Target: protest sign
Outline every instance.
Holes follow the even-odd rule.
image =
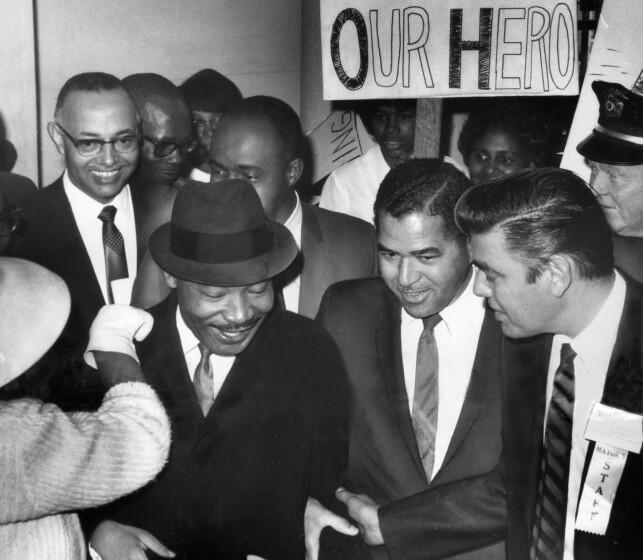
[[[533,3],[522,0],[485,0],[475,3],[464,0],[320,0],[324,99],[357,99],[505,95],[574,95],[578,93],[577,20],[575,0],[541,0]]]

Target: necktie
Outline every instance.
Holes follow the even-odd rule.
[[[112,281],[128,277],[128,271],[123,236],[116,226],[114,220],[117,209],[113,206],[107,205],[101,211],[98,217],[103,223],[102,233],[104,249],[107,281],[108,303],[113,303],[114,301],[111,284]]]
[[[211,353],[204,345],[200,343],[199,348],[201,355],[200,361],[194,373],[193,382],[197,398],[204,416],[206,416],[214,400],[214,393],[213,374],[210,359]]]
[[[563,558],[569,470],[572,434],[574,398],[574,372],[573,361],[576,355],[570,345],[566,343],[561,346],[561,359],[560,364],[554,375],[553,389],[546,422],[544,449],[541,463],[535,519],[533,528],[530,560],[554,560]]]
[[[436,314],[424,319],[424,329],[418,343],[416,366],[415,387],[412,414],[412,422],[427,481],[431,480],[434,462],[435,446],[435,438],[437,426],[439,397],[438,388],[438,376],[439,366],[438,351],[434,335],[434,328],[441,320],[440,314]]]

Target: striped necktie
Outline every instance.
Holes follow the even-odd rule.
[[[106,272],[107,281],[108,303],[114,303],[111,283],[115,280],[126,278],[128,277],[128,271],[123,236],[116,226],[114,222],[117,209],[113,205],[108,205],[103,207],[98,217],[103,223],[102,233],[104,249]]]
[[[431,480],[434,463],[435,449],[435,439],[437,427],[439,399],[439,365],[438,350],[434,334],[434,328],[441,320],[440,314],[436,314],[424,319],[424,329],[419,339],[416,362],[415,386],[412,413],[412,422],[420,455],[427,480]]]
[[[530,552],[530,560],[556,560],[564,558],[565,523],[567,508],[567,496],[572,434],[574,399],[574,372],[573,361],[576,354],[567,342],[561,346],[561,357],[560,364],[554,375],[553,389],[546,422],[544,449],[542,455],[535,520],[532,532],[532,542]]]

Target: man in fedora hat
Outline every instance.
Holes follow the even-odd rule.
[[[0,548],[4,560],[33,558],[59,560],[81,560],[85,558],[85,546],[75,510],[101,505],[139,488],[153,477],[164,465],[169,449],[169,420],[155,392],[144,382],[130,341],[134,335],[141,339],[151,327],[151,317],[146,312],[125,306],[109,306],[102,309],[92,326],[86,360],[100,371],[94,374],[109,388],[100,408],[94,413],[65,413],[56,406],[32,399],[0,400]],[[4,257],[0,259],[0,387],[5,385],[21,374],[42,356],[55,341],[63,328],[70,309],[70,293],[61,278],[39,265],[19,259]],[[147,545],[158,550],[156,543],[148,540]]]
[[[591,171],[590,184],[597,199],[614,234],[614,252],[616,265],[639,281],[643,281],[643,188],[643,73],[637,80],[632,91],[620,84],[598,81],[592,82],[592,88],[599,101],[599,116],[597,126],[577,147],[577,151],[587,158]]]
[[[298,116],[292,108],[282,100],[268,96],[255,96],[244,99],[232,107],[222,119],[213,134],[210,150],[211,183],[232,179],[242,179],[249,182],[255,189],[269,218],[288,227],[302,255],[276,280],[286,308],[309,318],[315,318],[323,294],[330,285],[343,280],[371,276],[377,273],[376,245],[374,229],[364,221],[341,213],[318,208],[301,200],[295,189],[304,172],[303,147],[305,143]],[[158,279],[159,273],[145,261],[141,264],[133,301],[140,307],[146,308],[162,299]]]
[[[342,363],[331,337],[310,319],[276,308],[272,281],[297,255],[297,246],[287,228],[267,218],[253,186],[241,180],[227,180],[215,185],[193,183],[178,191],[171,222],[158,228],[150,239],[150,250],[174,293],[150,311],[156,320],[151,334],[138,349],[144,373],[165,404],[173,425],[173,445],[169,462],[154,484],[100,512],[99,518],[114,520],[101,523],[93,533],[92,546],[105,560],[124,557],[143,547],[131,534],[132,528],[159,538],[181,558],[245,559],[249,554],[271,559],[302,559],[305,553],[303,535],[304,513],[308,496],[327,504],[337,486],[345,452],[346,390]]]

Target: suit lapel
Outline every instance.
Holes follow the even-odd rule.
[[[387,300],[384,311],[384,317],[378,321],[378,327],[376,333],[376,342],[377,352],[380,364],[380,374],[382,375],[388,397],[396,416],[398,427],[411,459],[422,478],[426,479],[412,424],[404,377],[401,344],[401,309],[398,303],[393,301],[394,296],[388,292],[385,296]]]
[[[266,358],[271,352],[271,331],[275,328],[274,324],[275,310],[266,319],[251,342],[245,350],[237,356],[230,371],[227,376],[205,419],[201,433],[202,437],[215,427],[228,414],[246,399],[251,390],[261,383],[265,383],[272,369],[266,362]]]
[[[312,209],[306,203],[301,203],[302,213],[302,229],[301,240],[302,268],[300,280],[300,286],[298,310],[299,314],[309,317],[314,317],[314,304],[317,299],[315,295],[319,289],[319,285],[324,285],[324,279],[328,273],[324,266],[324,259],[318,258],[318,254],[322,247],[323,236],[319,223]]]
[[[464,440],[476,418],[481,414],[486,406],[495,406],[500,398],[500,367],[499,358],[502,335],[499,325],[488,308],[483,321],[469,383],[463,403],[462,408],[442,464],[444,468],[455,454]]]
[[[85,294],[88,302],[87,308],[94,309],[101,306],[105,303],[101,289],[84,242],[78,229],[69,200],[65,193],[62,178],[60,178],[48,188],[53,190],[52,195],[49,201],[51,215],[59,217],[59,223],[54,223],[50,229],[51,238],[49,244],[51,254],[50,258],[52,262],[58,263],[69,270],[64,277],[82,279],[82,290],[74,290],[75,297]],[[94,282],[87,282],[90,278]]]

